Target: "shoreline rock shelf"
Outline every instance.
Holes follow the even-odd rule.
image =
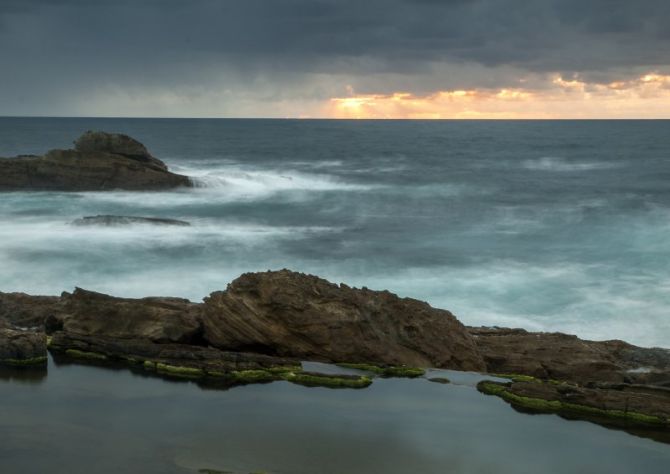
[[[54,149],[41,156],[23,155],[12,158],[0,158],[0,191],[95,191],[128,190],[139,191],[168,189],[194,186],[188,177],[170,172],[165,163],[151,155],[144,145],[127,135],[88,131],[75,141],[75,148],[66,150]]]
[[[119,298],[81,289],[55,297],[0,292],[0,362],[15,364],[22,360],[45,366],[47,346],[55,359],[97,364],[120,364],[158,376],[187,379],[223,387],[282,380],[303,385],[337,388],[365,388],[377,377],[426,377],[423,368],[431,367],[479,372],[510,379],[507,383],[484,381],[477,386],[481,392],[502,398],[518,409],[555,413],[628,430],[634,428],[670,431],[670,350],[640,348],[621,341],[588,342],[574,336],[557,333],[531,333],[521,329],[464,327],[451,313],[412,299],[399,297],[387,291],[375,291],[334,284],[315,276],[283,270],[270,272],[244,274],[229,284],[225,291],[214,292],[201,303],[171,297]],[[300,360],[334,363],[363,372],[354,376],[318,374],[302,371]]]

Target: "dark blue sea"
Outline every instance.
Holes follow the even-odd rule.
[[[81,133],[90,129],[126,133],[138,139],[175,171],[187,174],[199,184],[198,188],[173,192],[10,193],[0,194],[0,290],[56,295],[76,286],[121,296],[172,295],[199,300],[244,272],[286,268],[320,275],[332,281],[391,291],[451,310],[466,324],[510,326],[573,333],[596,340],[618,338],[645,346],[670,347],[670,121],[362,121],[0,118],[0,156],[45,152],[52,148],[68,148]],[[99,214],[169,217],[191,221],[192,227],[161,227],[86,228],[69,225],[75,218]]]

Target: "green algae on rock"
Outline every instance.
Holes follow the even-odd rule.
[[[336,375],[307,372],[302,372],[298,373],[290,373],[284,374],[283,379],[292,383],[312,387],[341,388],[355,388],[355,389],[368,387],[372,382],[371,378],[364,376],[358,376]]]
[[[44,333],[2,327],[2,321],[0,318],[0,365],[29,367],[32,366],[44,366],[47,362],[46,338]]]
[[[201,369],[183,366],[178,366],[161,363],[156,363],[155,367],[157,373],[164,374],[177,377],[188,378],[197,378],[201,377],[205,375],[205,371]]]
[[[178,378],[212,380],[216,378],[232,385],[241,385],[261,383],[267,383],[284,380],[296,384],[313,387],[342,388],[365,388],[373,382],[369,377],[363,376],[336,375],[307,372],[303,372],[300,366],[280,366],[261,369],[235,370],[227,372],[213,371],[190,367],[169,365],[164,363],[147,360],[143,364],[145,369],[160,375],[171,376]]]
[[[492,376],[500,378],[505,378],[510,380],[514,382],[541,382],[538,378],[532,376],[520,374],[489,374]]]
[[[0,365],[19,367],[42,366],[46,365],[48,360],[46,356],[37,357],[26,359],[0,359]]]
[[[415,378],[425,375],[425,370],[420,368],[403,366],[382,366],[365,363],[338,363],[337,365],[341,367],[371,372],[383,377],[398,377]]]
[[[670,420],[666,415],[665,417],[629,409],[629,399],[625,397],[620,408],[601,407],[571,402],[562,399],[561,394],[572,391],[589,390],[565,383],[561,390],[557,390],[556,398],[549,399],[524,395],[523,388],[515,390],[515,384],[505,384],[489,381],[482,381],[477,384],[477,389],[482,393],[499,397],[516,407],[539,412],[563,414],[571,414],[581,418],[604,418],[634,425],[649,425],[670,427]],[[555,385],[550,382],[533,381],[532,384]],[[528,384],[530,382],[522,382],[518,385]]]
[[[274,381],[281,380],[281,375],[277,373],[273,373],[267,370],[259,369],[255,369],[253,370],[246,370],[234,371],[224,375],[224,377],[229,377],[233,382],[246,384],[255,383],[266,383]]]
[[[95,360],[104,361],[108,359],[106,355],[100,353],[84,351],[76,349],[67,349],[65,352],[66,355],[73,358],[82,359]]]

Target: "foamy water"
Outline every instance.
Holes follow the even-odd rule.
[[[165,192],[9,193],[0,195],[0,291],[57,294],[76,286],[123,296],[172,295],[198,300],[244,272],[286,268],[313,273],[338,282],[392,291],[452,310],[463,322],[569,332],[593,339],[620,338],[642,345],[670,347],[670,171],[668,122],[344,122],[75,119],[0,119],[0,156],[42,152],[53,147],[64,147],[83,130],[96,129],[124,132],[137,137],[176,171],[191,176],[197,188]],[[74,219],[101,214],[173,218],[191,222],[189,228],[137,224],[121,227],[84,227],[70,225]]]

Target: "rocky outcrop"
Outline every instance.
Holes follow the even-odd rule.
[[[46,336],[42,333],[38,332],[17,330],[5,328],[0,330],[0,365],[19,366],[45,366],[47,361],[46,352]]]
[[[226,291],[213,293],[202,305],[176,298],[151,298],[135,299],[117,298],[80,289],[63,294],[47,319],[46,325],[49,332],[92,342],[92,338],[161,344],[172,343],[203,347],[209,346],[225,352],[261,354],[274,357],[341,362],[367,362],[392,365],[431,366],[468,370],[482,370],[484,365],[471,337],[451,313],[412,299],[402,299],[388,292],[353,289],[343,285],[336,285],[316,277],[284,270],[277,272],[246,274],[231,283]]]
[[[483,370],[485,366],[472,338],[462,324],[448,311],[432,308],[428,304],[412,299],[399,297],[387,291],[375,291],[334,284],[314,276],[284,270],[275,272],[245,274],[231,283],[226,291],[213,293],[205,300],[203,318],[203,337],[211,345],[225,350],[248,351],[313,360],[340,362],[370,362],[397,365],[428,366],[466,370]]]
[[[59,304],[53,310],[47,321],[47,328],[50,333],[61,331],[72,335],[124,340],[131,339],[153,343],[177,343],[198,345],[201,341],[200,305],[184,299],[151,297],[139,299],[119,298],[77,288],[73,293],[62,293]]]
[[[502,374],[522,374],[544,379],[566,380],[580,383],[597,382],[651,384],[670,387],[670,351],[665,349],[652,349],[642,348],[617,340],[600,342],[583,340],[576,336],[559,333],[534,333],[520,329],[498,328],[483,328],[468,328],[485,360],[487,372]]]
[[[520,409],[551,412],[630,430],[654,426],[654,433],[670,430],[670,350],[640,348],[621,341],[594,342],[559,333],[533,333],[520,329],[464,327],[450,312],[384,291],[375,291],[334,284],[315,276],[283,270],[271,272],[245,274],[229,284],[226,290],[213,293],[201,303],[170,297],[119,298],[80,289],[54,297],[35,297],[19,293],[0,294],[0,359],[6,363],[45,363],[45,329],[50,335],[50,350],[58,357],[72,360],[127,364],[152,373],[228,385],[284,380],[295,383],[357,388],[365,387],[372,381],[366,376],[348,380],[301,373],[298,360],[330,361],[362,369],[371,374],[420,376],[424,372],[406,366],[445,368],[489,372],[512,382],[486,381],[479,384],[480,391],[501,397]],[[17,326],[38,328],[33,331],[17,330]]]
[[[87,131],[74,142],[75,146],[75,150],[81,153],[100,153],[100,152],[118,155],[144,163],[154,168],[167,171],[167,166],[160,160],[152,156],[144,145],[138,141],[126,135],[120,134],[100,132]]]
[[[152,156],[141,143],[125,135],[100,132],[87,132],[75,142],[75,149],[67,150],[52,150],[41,156],[21,156],[13,158],[0,158],[0,191],[35,190],[80,191],[100,191],[120,189],[127,190],[153,190],[193,186],[188,177],[172,173],[162,161]]]
[[[45,320],[53,311],[55,306],[60,302],[60,298],[53,296],[34,296],[23,293],[4,293],[0,292],[0,328],[5,327],[36,328],[43,330]]]
[[[98,362],[121,362],[144,366],[154,370],[164,367],[168,375],[173,367],[172,373],[179,375],[179,369],[183,373],[200,376],[218,377],[234,371],[262,370],[280,367],[299,367],[299,362],[293,359],[272,357],[260,354],[223,351],[210,347],[168,342],[159,343],[150,341],[145,338],[133,337],[123,338],[100,335],[95,336],[83,335],[65,331],[57,331],[51,337],[49,349],[56,353],[74,359]]]
[[[94,216],[86,216],[72,222],[72,225],[79,226],[105,226],[109,227],[124,226],[135,224],[144,224],[160,226],[190,226],[191,224],[185,221],[173,219],[149,217],[127,216],[101,215]]]
[[[642,436],[670,443],[670,389],[645,385],[592,383],[583,385],[556,381],[544,381],[537,379],[527,378],[506,383],[483,381],[477,385],[478,391],[502,398],[518,410],[527,412],[556,413],[566,418],[585,420],[613,428],[620,428]]]

